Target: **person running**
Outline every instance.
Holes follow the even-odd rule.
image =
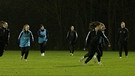
[[[31,41],[34,41],[34,38],[32,32],[28,29],[30,28],[28,24],[25,24],[23,28],[23,29],[19,35],[18,39],[19,43],[19,47],[21,48],[21,60],[22,60],[24,56],[24,60],[27,61],[27,58],[29,53],[29,49]]]
[[[119,57],[122,58],[122,52],[123,48],[125,52],[125,56],[128,57],[128,50],[127,46],[128,44],[129,32],[127,28],[125,26],[125,22],[121,22],[121,27],[118,31],[118,39],[119,53]]]
[[[101,30],[101,26],[102,26],[100,22],[96,21],[91,24],[95,27],[92,31],[89,31],[86,38],[86,42],[85,45],[86,45],[88,49],[88,53],[83,56],[80,60],[80,62],[86,58],[87,58],[83,65],[85,65],[91,60],[95,53],[97,53],[98,64],[101,65],[102,64],[100,60],[101,60],[101,53],[99,49],[99,41],[100,37],[101,37],[105,38]]]
[[[70,31],[68,31],[66,40],[67,38],[68,41],[69,51],[70,49],[70,55],[73,56],[74,52],[74,47],[77,40],[78,36],[77,32],[74,30],[74,26],[71,26],[70,29]]]
[[[4,52],[5,46],[7,46],[9,41],[10,36],[10,32],[8,28],[8,23],[4,21],[1,21],[0,24],[1,25],[0,30],[0,57],[2,57]]]
[[[106,35],[105,35],[105,29],[107,28],[105,26],[103,23],[100,23],[101,24],[101,30],[104,36],[104,38],[101,36],[99,40],[99,47],[98,47],[101,53],[101,58],[103,56],[103,48],[105,45],[108,44],[108,47],[111,47],[111,45],[109,39],[106,37]],[[96,62],[97,59],[97,56],[96,55],[94,55],[94,62]],[[106,38],[104,39],[104,38]]]
[[[48,40],[48,32],[47,31],[42,24],[41,24],[40,28],[38,32],[38,42],[40,46],[40,48],[41,56],[45,56],[45,50],[46,44]]]

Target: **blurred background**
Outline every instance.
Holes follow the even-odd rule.
[[[117,31],[120,26],[121,21],[124,21],[126,24],[126,26],[129,30],[130,35],[129,40],[129,50],[133,51],[134,50],[135,40],[135,24],[134,26],[135,18],[135,1],[133,0],[0,0],[0,20],[7,21],[9,24],[11,35],[9,46],[8,45],[7,49],[12,50],[18,50],[19,48],[17,44],[17,40],[18,36],[21,31],[24,24],[28,24],[30,25],[30,29],[33,33],[34,34],[35,42],[31,44],[31,49],[35,50],[39,49],[39,46],[37,42],[37,31],[39,30],[40,24],[43,24],[48,31],[49,33],[49,38],[46,49],[51,50],[66,50],[67,48],[66,35],[68,30],[71,25],[75,26],[75,30],[79,33],[78,34],[79,37],[76,45],[76,49],[78,50],[82,50],[84,46],[85,37],[86,37],[88,31],[89,23],[93,21],[99,21],[103,22],[106,26],[106,34],[110,41],[112,45],[113,46],[109,49],[106,50],[112,50],[117,51]]]

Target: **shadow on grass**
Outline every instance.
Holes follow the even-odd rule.
[[[56,66],[54,67],[60,67],[58,68],[62,67],[60,68],[69,67],[85,67],[90,66],[94,66],[94,64],[88,64],[86,65],[68,65]]]

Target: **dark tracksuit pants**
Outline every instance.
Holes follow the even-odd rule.
[[[88,57],[85,62],[86,63],[87,63],[91,60],[95,53],[97,53],[97,58],[99,63],[101,58],[101,53],[98,47],[99,46],[92,46],[88,48],[88,52],[84,57],[84,58]]]
[[[0,57],[3,56],[5,45],[4,43],[0,42]]]
[[[72,53],[73,55],[74,51],[74,43],[71,41],[69,41],[69,47],[70,53]]]
[[[44,41],[44,42],[40,44],[40,51],[41,53],[45,53],[45,48],[47,41]]]
[[[122,57],[122,52],[123,48],[125,52],[125,56],[128,56],[128,52],[127,45],[127,41],[119,41],[119,56]]]
[[[29,53],[29,47],[21,47],[21,56],[23,57],[24,56],[24,59],[27,59]],[[25,56],[24,56],[25,55]]]
[[[98,48],[99,47],[100,54],[101,52],[101,58],[103,55],[103,48],[102,44],[99,44]]]

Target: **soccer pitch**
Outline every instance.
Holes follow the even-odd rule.
[[[87,51],[75,51],[75,52],[74,56],[70,56],[69,53],[69,51],[46,51],[46,56],[42,57],[40,56],[40,52],[38,51],[30,51],[28,58],[28,60],[26,63],[24,60],[20,60],[20,51],[5,51],[4,56],[0,58],[0,76],[134,76],[135,74],[135,55],[134,57],[135,52],[129,52],[129,57],[127,58],[123,57],[121,60],[118,56],[118,52],[104,52],[103,56],[101,62],[102,60],[103,65],[101,66],[96,63],[93,62],[93,58],[86,66],[81,65],[83,64],[83,62],[79,62],[79,60],[83,55],[87,53]]]

